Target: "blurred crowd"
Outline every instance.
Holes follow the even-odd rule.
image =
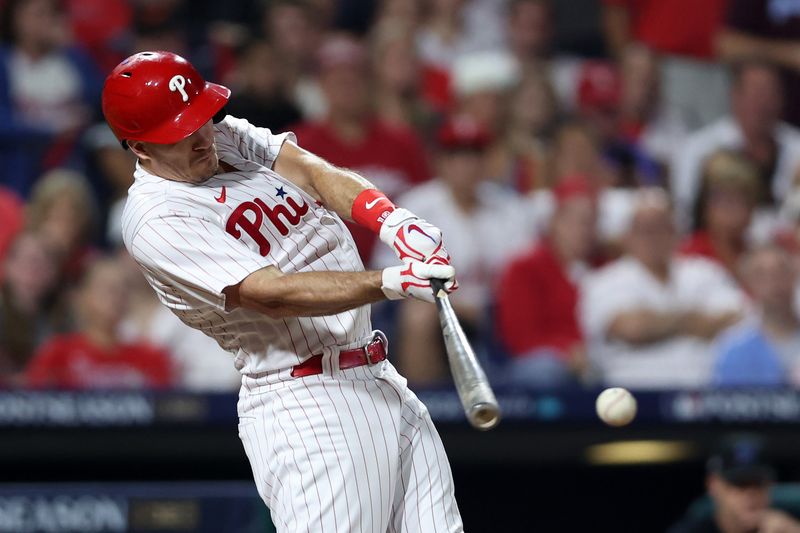
[[[114,138],[98,110],[104,74],[136,50],[169,50],[187,57],[209,78],[234,90],[227,112],[274,131],[294,130],[300,145],[337,165],[357,170],[400,204],[441,228],[461,282],[451,301],[487,368],[497,382],[532,387],[615,385],[636,388],[800,386],[800,2],[781,0],[395,0],[243,0],[225,3],[197,0],[0,0],[0,383],[37,387],[182,387],[197,390],[233,390],[239,387],[231,356],[202,334],[187,328],[160,303],[122,247],[118,220],[136,161]],[[449,379],[435,308],[418,301],[376,305],[375,324],[390,333],[393,362],[416,385],[437,385]],[[351,227],[364,263],[373,269],[390,265],[394,258],[366,229]]]

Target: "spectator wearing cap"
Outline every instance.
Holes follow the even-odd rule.
[[[508,103],[514,89],[519,81],[521,73],[515,58],[506,52],[490,51],[461,56],[456,62],[453,68],[452,88],[454,97],[454,114],[468,119],[479,124],[491,134],[494,142],[488,153],[486,173],[491,179],[507,184],[513,183],[516,178],[513,165],[510,165],[504,147],[503,138],[508,129],[509,121]]]
[[[747,155],[756,165],[759,171],[759,180],[763,193],[759,200],[759,206],[774,207],[778,199],[783,198],[789,193],[794,175],[800,164],[800,131],[780,120],[783,97],[777,70],[769,64],[752,61],[736,65],[733,76],[731,113],[689,136],[677,151],[672,165],[671,187],[680,219],[685,223],[697,197],[702,181],[702,170],[705,159],[720,148],[739,151]]]
[[[99,98],[101,79],[91,60],[76,48],[68,46],[65,20],[57,2],[53,0],[10,0],[5,2],[0,17],[3,44],[0,48],[0,146],[0,164],[4,183],[26,198],[33,183],[44,170],[72,162],[79,153],[77,142],[81,131],[88,125]]]
[[[302,123],[294,129],[301,145],[333,164],[355,170],[368,179],[389,196],[398,196],[415,184],[425,181],[430,177],[425,154],[421,143],[412,130],[388,125],[375,115],[369,96],[371,73],[365,48],[356,38],[342,34],[331,36],[320,48],[320,82],[328,104],[328,112],[323,120]],[[377,235],[360,226],[349,224],[363,261],[369,264]]]
[[[398,200],[421,217],[440,227],[448,242],[448,249],[459,270],[460,289],[452,295],[451,301],[466,330],[474,338],[479,329],[484,326],[486,311],[497,275],[511,257],[529,244],[533,237],[534,229],[528,213],[521,201],[514,193],[488,180],[485,173],[487,150],[492,141],[490,133],[478,124],[465,118],[447,120],[438,133],[438,178],[415,188]],[[402,340],[398,350],[398,363],[410,380],[419,383],[429,383],[444,379],[447,373],[435,306],[409,300],[400,304],[398,326]],[[386,265],[393,261],[390,250],[381,248],[375,265]]]
[[[747,230],[750,226],[755,206],[760,194],[758,171],[749,159],[742,154],[732,151],[721,150],[711,155],[704,165],[703,182],[694,210],[693,223],[693,233],[680,245],[680,252],[685,255],[705,257],[720,264],[733,276],[738,278],[738,268],[748,246]]]
[[[641,389],[661,389],[705,386],[710,382],[712,357],[710,341],[720,332],[740,320],[746,305],[745,296],[722,268],[705,259],[676,256],[675,249],[676,236],[668,195],[662,189],[644,188],[635,192],[632,216],[624,243],[625,255],[584,279],[581,289],[581,321],[587,341],[589,357],[595,363],[607,385]]]
[[[754,302],[754,316],[739,326],[731,329],[719,338],[716,348],[717,355],[714,367],[713,384],[722,387],[763,386],[767,387],[800,386],[800,321],[794,306],[793,292],[797,279],[797,271],[790,255],[782,248],[772,245],[765,245],[754,250],[746,256],[741,265],[743,282]]]
[[[0,290],[0,383],[16,382],[38,347],[51,335],[65,331],[68,326],[68,317],[57,291],[57,260],[39,236],[24,231],[12,242],[3,263],[4,276]]]
[[[444,73],[448,73],[456,61],[462,56],[498,48],[502,43],[502,28],[498,14],[490,8],[487,12],[480,4],[489,4],[485,2],[469,2],[465,0],[432,0],[428,14],[418,34],[417,45],[420,56],[425,64]]]
[[[519,65],[514,57],[506,52],[490,51],[461,56],[454,64],[452,75],[452,88],[455,99],[454,108],[456,115],[464,115],[486,128],[493,135],[498,135],[505,129],[506,119],[505,104],[510,93],[520,79]]]
[[[703,126],[724,114],[727,103],[728,78],[724,67],[716,63],[715,37],[722,24],[727,0],[622,0],[604,0],[603,24],[607,47],[614,57],[621,60],[627,47],[634,43],[640,43],[651,49],[662,58],[660,69],[660,80],[661,92],[666,96],[665,104],[687,120],[692,129]]]
[[[119,336],[119,327],[126,314],[129,303],[130,293],[125,275],[115,261],[110,259],[99,259],[92,264],[79,284],[75,297],[75,311],[80,323],[78,332],[53,337],[40,348],[26,369],[26,381],[31,386],[41,388],[89,389],[104,388],[161,388],[171,385],[173,380],[169,358],[163,351],[145,343],[124,343]]]
[[[686,517],[669,529],[669,533],[742,533],[757,532],[800,533],[800,522],[797,518],[773,505],[771,492],[775,486],[776,471],[766,457],[764,442],[759,437],[752,435],[735,435],[724,439],[716,453],[707,461],[706,489],[712,503],[711,512],[688,512]]]
[[[591,265],[596,233],[596,213],[595,196],[588,181],[578,175],[560,182],[553,191],[557,204],[546,235],[535,247],[512,260],[500,277],[496,287],[496,328],[502,343],[512,356],[510,375],[513,381],[535,386],[557,387],[574,381],[583,374],[586,366],[585,346],[578,319],[578,285]]]
[[[102,72],[111,71],[125,56],[124,44],[130,37],[129,33],[133,19],[133,5],[125,0],[70,0],[64,4],[68,12],[71,33],[80,44],[83,49],[87,50]]]

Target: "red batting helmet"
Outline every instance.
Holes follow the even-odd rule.
[[[122,61],[105,80],[102,96],[102,107],[105,118],[119,141],[135,140],[161,144],[174,144],[194,133],[223,108],[230,96],[230,90],[226,87],[204,81],[195,68],[184,58],[169,52],[158,51],[137,53]]]

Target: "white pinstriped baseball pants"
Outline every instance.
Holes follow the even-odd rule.
[[[327,533],[462,533],[463,527],[455,499],[451,470],[440,439],[427,410],[388,361],[345,370],[338,370],[337,353],[326,353],[323,359],[324,374],[293,379],[286,370],[267,376],[245,376],[239,400],[239,434],[250,462],[259,493],[269,508],[278,533],[312,532]]]

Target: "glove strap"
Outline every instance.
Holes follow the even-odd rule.
[[[372,230],[374,233],[380,233],[381,226],[388,215],[395,210],[395,206],[383,193],[376,189],[366,189],[359,194],[354,201],[351,210],[351,218],[357,223]]]

